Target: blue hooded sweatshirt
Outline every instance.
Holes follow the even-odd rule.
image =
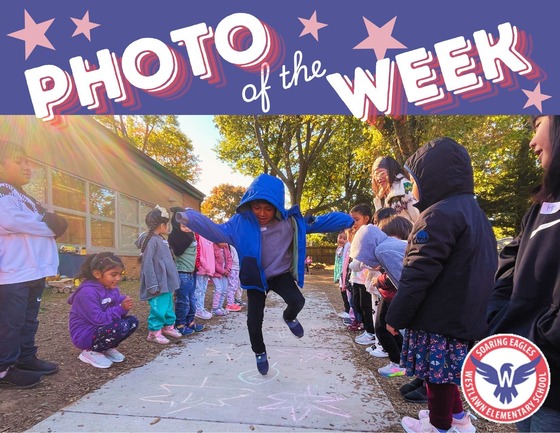
[[[342,230],[353,226],[353,220],[348,214],[340,212],[334,212],[320,216],[303,218],[298,205],[286,210],[284,198],[285,194],[283,182],[275,177],[263,173],[255,179],[248,188],[231,219],[223,224],[217,224],[202,214],[192,209],[187,209],[183,212],[176,212],[175,219],[214,243],[225,242],[234,246],[238,252],[240,263],[240,281],[242,289],[255,289],[266,292],[268,287],[261,260],[261,235],[260,226],[256,217],[252,211],[250,203],[256,200],[264,200],[276,207],[276,218],[281,220],[288,219],[292,221],[294,228],[293,254],[291,272],[298,285],[303,288],[304,276],[304,262],[306,255],[306,233],[324,233]]]

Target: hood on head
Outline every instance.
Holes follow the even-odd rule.
[[[285,192],[284,185],[280,179],[266,174],[262,174],[255,178],[247,189],[240,202],[236,210],[239,213],[250,210],[249,202],[256,200],[264,200],[272,204],[277,210],[277,214],[279,213],[284,220],[287,215],[287,211],[285,209]]]
[[[427,143],[420,147],[405,163],[405,169],[409,171],[417,186],[419,193],[419,200],[415,205],[421,212],[437,202],[451,196],[463,194],[474,194],[474,188],[473,171],[470,158],[466,149],[451,138],[441,137]]]

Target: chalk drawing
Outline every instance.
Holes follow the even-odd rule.
[[[333,405],[333,403],[349,399],[336,395],[313,395],[309,385],[306,393],[301,394],[286,392],[270,395],[267,398],[277,401],[269,405],[257,407],[260,410],[268,410],[282,412],[280,411],[288,412],[293,421],[304,421],[312,412],[317,411],[344,418],[351,418],[351,414]]]
[[[230,344],[224,347],[219,346],[217,347],[206,347],[203,356],[216,357],[225,357],[227,361],[236,361],[242,358],[244,355],[243,351],[240,351],[238,346],[232,345],[234,344]],[[234,356],[232,352],[236,354]]]
[[[164,393],[150,396],[140,397],[141,401],[168,405],[170,409],[168,415],[180,412],[198,406],[206,406],[215,407],[230,406],[236,400],[251,396],[255,391],[245,388],[241,388],[217,386],[211,386],[207,384],[208,379],[206,376],[200,385],[191,385],[163,384],[159,386],[165,391]]]
[[[280,372],[276,367],[277,363],[273,363],[269,368],[269,371],[267,375],[261,375],[256,368],[254,369],[244,371],[239,374],[238,377],[240,380],[251,385],[261,385],[269,382],[279,376]]]

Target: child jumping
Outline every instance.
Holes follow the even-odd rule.
[[[140,299],[149,303],[150,311],[148,318],[148,341],[166,345],[170,342],[166,337],[180,338],[182,334],[174,326],[176,316],[174,311],[173,294],[180,286],[180,282],[178,274],[169,245],[162,235],[168,232],[169,214],[166,209],[157,206],[146,214],[145,221],[149,231],[141,234],[135,244],[142,251],[139,260],[141,264],[140,293]]]
[[[262,375],[266,375],[269,367],[262,329],[266,296],[271,289],[280,296],[287,305],[283,313],[283,319],[293,334],[298,338],[303,337],[304,331],[296,316],[302,309],[306,300],[298,287],[303,287],[304,273],[304,260],[306,256],[306,233],[331,232],[350,227],[353,223],[353,219],[345,213],[335,212],[321,216],[304,218],[297,205],[288,210],[284,208],[285,189],[282,180],[263,173],[253,181],[242,198],[235,214],[225,224],[217,224],[195,210],[189,209],[176,215],[177,220],[214,242],[225,242],[232,245],[237,249],[240,260],[240,279],[241,287],[247,290],[248,310],[247,323],[252,349],[256,356],[257,368]]]
[[[475,200],[473,173],[470,158],[465,148],[446,136],[427,143],[408,159],[405,168],[411,173],[412,193],[419,200],[415,205],[421,212],[410,235],[398,288],[386,315],[387,329],[395,336],[399,329],[405,329],[401,361],[407,375],[426,380],[429,411],[420,411],[418,419],[403,417],[402,425],[406,432],[431,432],[446,431],[453,427],[460,431],[474,431],[468,415],[464,412],[460,393],[458,389],[463,362],[472,344],[486,335],[486,310],[497,267],[497,247],[491,224]]]
[[[71,306],[69,317],[69,331],[72,342],[77,348],[82,349],[78,359],[99,368],[109,368],[113,362],[122,362],[126,358],[117,349],[120,343],[129,337],[138,328],[138,318],[127,314],[133,307],[133,300],[128,296],[121,294],[118,287],[124,267],[122,260],[111,252],[102,252],[87,257],[80,269],[77,277],[84,280],[75,292],[70,295],[68,302]]]
[[[43,291],[45,287],[45,277],[58,274],[58,253],[55,238],[63,234],[67,227],[67,220],[55,214],[47,212],[39,203],[25,192],[22,187],[31,181],[32,170],[24,148],[20,145],[0,139],[0,328],[0,384],[6,384],[18,388],[30,388],[36,386],[44,375],[52,374],[58,371],[58,364],[39,359],[36,354],[35,336],[39,325],[37,318]]]

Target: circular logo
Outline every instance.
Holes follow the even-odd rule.
[[[514,423],[522,420],[534,414],[545,401],[550,385],[550,372],[546,359],[538,347],[526,338],[513,334],[498,334],[482,340],[474,346],[465,359],[461,374],[461,386],[466,400],[475,412],[488,420],[500,423]]]
[[[414,242],[420,244],[424,244],[428,242],[429,238],[429,237],[428,233],[424,230],[421,230],[415,234]]]

